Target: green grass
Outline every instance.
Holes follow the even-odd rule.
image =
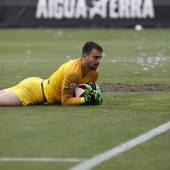
[[[74,158],[87,159],[121,144],[142,134],[160,125],[170,121],[170,92],[137,92],[125,93],[121,92],[107,93],[103,93],[103,103],[99,106],[71,106],[69,107],[45,105],[41,106],[19,107],[0,107],[0,157],[36,157],[40,158],[44,157],[51,158]],[[32,76],[38,76],[43,78],[47,78],[63,63],[68,61],[67,56],[70,56],[72,59],[81,57],[81,48],[84,43],[89,40],[93,40],[98,42],[103,46],[105,55],[100,65],[100,76],[97,84],[105,83],[150,84],[160,83],[161,84],[170,84],[170,61],[168,58],[170,55],[170,29],[145,29],[140,32],[130,29],[0,29],[0,89],[14,85],[23,79]],[[93,168],[97,170],[109,169],[130,170],[153,170],[157,169],[166,170],[170,169],[170,156],[169,152],[170,144],[170,132],[166,131],[144,143],[109,160]],[[66,170],[78,164],[74,162],[0,162],[0,169],[7,170],[57,170]],[[137,57],[143,58],[144,62],[142,66]],[[149,64],[147,63],[149,56],[154,61]],[[160,59],[156,65],[156,56]],[[143,68],[148,68],[148,70],[143,70]],[[113,60],[117,62],[110,62]]]

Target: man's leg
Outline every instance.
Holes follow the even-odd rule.
[[[1,90],[0,93],[0,106],[22,106],[23,105],[22,102],[14,92],[4,92],[4,90]]]
[[[0,94],[5,92],[4,91],[4,90],[0,90]]]

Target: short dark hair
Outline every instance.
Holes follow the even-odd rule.
[[[87,41],[83,47],[82,52],[82,54],[89,53],[93,50],[91,49],[95,49],[101,52],[103,52],[103,49],[99,44],[92,41],[88,41],[88,43]]]

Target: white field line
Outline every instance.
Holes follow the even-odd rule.
[[[70,60],[67,59],[48,59],[50,60],[46,59],[24,59],[26,60],[22,59],[24,60],[20,59],[15,60],[7,59],[3,59],[1,60],[0,58],[0,63],[12,63],[10,62],[15,63],[30,63],[35,62],[39,63],[48,62],[46,63],[50,62],[48,63],[55,62],[65,62]],[[102,62],[108,62],[112,63],[119,62],[117,63],[122,62],[138,62],[138,61],[137,57],[136,59],[114,59],[110,60],[102,59],[101,63]],[[166,59],[164,60],[170,60],[170,56],[168,56],[164,58]]]
[[[68,170],[89,170],[107,160],[108,160],[113,157],[130,149],[152,138],[157,135],[166,131],[170,129],[170,122],[167,123],[162,125],[156,128],[141,135],[120,145],[111,149],[107,151],[102,153],[95,156],[90,159],[86,160],[85,161],[70,169]]]
[[[80,162],[84,161],[83,159],[73,158],[14,158],[10,157],[12,158],[8,157],[10,158],[6,157],[0,157],[0,162]]]
[[[32,62],[37,63],[44,63],[59,62],[66,62],[70,60],[52,60],[40,59],[38,60],[0,60],[0,63],[34,63]],[[115,63],[113,62],[119,62],[117,63],[122,62],[137,62],[137,60],[102,60],[102,62],[108,62],[113,63],[111,62]]]

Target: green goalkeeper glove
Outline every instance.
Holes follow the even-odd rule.
[[[102,99],[101,92],[97,84],[96,83],[92,84],[94,83],[90,83],[89,86],[88,90],[87,88],[85,92],[84,91],[84,96],[85,104],[98,105],[100,105],[102,103]]]

